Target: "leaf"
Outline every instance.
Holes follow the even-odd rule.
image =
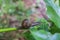
[[[56,33],[52,35],[51,33],[43,30],[36,31],[32,31],[31,29],[31,33],[36,40],[60,40],[60,33]]]
[[[31,31],[32,36],[33,35],[36,40],[44,40],[48,39],[48,35],[51,36],[51,34],[50,33],[43,30],[38,30],[40,31]]]
[[[53,27],[52,25],[49,31],[50,32],[53,34],[58,33],[60,33],[60,29],[56,26],[53,24]]]
[[[50,40],[60,40],[60,33],[55,33],[51,38]]]
[[[54,22],[55,25],[59,28],[60,28],[60,22],[59,24],[60,20],[60,16],[58,14],[58,7],[54,4],[52,0],[45,0],[45,1],[47,5],[47,15],[49,16],[50,20]]]
[[[58,7],[59,5],[59,0],[55,0],[55,3]]]
[[[25,31],[24,36],[26,39],[27,40],[35,40],[31,33],[30,32],[26,32]]]

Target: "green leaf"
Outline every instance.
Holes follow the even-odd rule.
[[[60,40],[60,33],[56,33],[52,35],[51,33],[43,30],[36,31],[32,31],[31,29],[31,33],[36,40]]]
[[[59,28],[60,28],[60,22],[59,24],[60,20],[60,16],[58,15],[59,11],[58,13],[58,8],[54,3],[52,0],[45,0],[45,1],[47,5],[47,15],[49,16],[50,20],[54,22],[55,25]]]
[[[56,5],[59,6],[59,0],[53,0]]]
[[[31,33],[34,37],[36,40],[46,40],[51,36],[52,36],[50,33],[43,30],[38,30],[40,31],[31,31]],[[48,36],[49,36],[49,37],[48,38]]]
[[[25,31],[24,36],[26,39],[27,40],[35,40],[31,33],[30,32],[26,32]]]
[[[50,40],[60,40],[60,33],[55,33],[51,38]]]

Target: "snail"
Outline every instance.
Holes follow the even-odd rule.
[[[40,22],[33,22],[33,23],[29,20],[28,19],[24,19],[21,24],[21,26],[19,26],[19,29],[29,29],[29,28],[40,24]]]

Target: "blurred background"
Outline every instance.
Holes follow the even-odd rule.
[[[60,40],[60,0],[0,0],[0,40]],[[23,29],[25,28],[17,30],[18,27],[23,26],[21,25],[24,19],[28,19],[29,21],[27,23],[28,26],[31,21],[31,25],[32,23],[36,24],[33,22],[38,22],[41,24],[33,26],[29,25],[31,26],[27,29]],[[8,31],[5,31],[6,30]],[[12,30],[14,31],[11,31]]]

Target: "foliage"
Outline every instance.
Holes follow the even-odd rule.
[[[10,32],[10,31],[12,31],[12,30],[17,30],[17,31],[15,31],[15,35],[14,36],[16,36],[17,34],[18,40],[20,36],[23,36],[26,40],[60,40],[60,23],[59,22],[60,22],[60,15],[59,15],[60,12],[59,11],[60,7],[58,6],[53,2],[53,0],[44,0],[46,4],[46,8],[47,8],[46,14],[48,16],[49,20],[47,20],[43,18],[39,20],[38,18],[38,22],[40,22],[40,24],[29,28],[28,31],[25,32],[24,28],[23,31],[20,32],[16,32],[20,30],[17,30],[17,27],[14,28],[10,28],[9,24],[8,23],[7,21],[9,18],[8,19],[9,15],[13,14],[17,19],[19,21],[19,24],[21,24],[22,20],[24,20],[25,18],[28,18],[28,20],[31,13],[31,9],[27,9],[25,8],[24,3],[23,1],[19,0],[17,1],[15,0],[15,1],[14,0],[4,0],[4,1],[0,0],[0,4],[2,9],[0,9],[1,11],[0,14],[2,14],[0,15],[0,32],[2,32],[2,34],[0,33],[0,38],[4,38],[4,35],[7,31],[9,31],[9,33],[7,33],[8,36],[11,37],[9,36],[9,33],[13,33],[13,34],[10,34],[12,36],[14,34],[13,32]],[[3,16],[4,13],[6,13],[8,16],[6,21],[6,18],[4,19],[4,21],[2,21],[4,17],[3,18],[1,18],[1,15]],[[51,22],[52,24],[50,25],[50,22]],[[15,39],[15,38],[11,38],[11,39]],[[3,3],[3,2],[5,2]],[[50,20],[50,22],[49,21]],[[6,28],[8,28],[6,29]],[[22,39],[24,39],[22,38]],[[13,2],[14,1],[14,2]],[[50,25],[50,26],[49,25]],[[8,26],[9,26],[9,27]],[[5,28],[5,29],[4,28]],[[26,29],[27,30],[27,29]],[[19,36],[19,37],[18,36]],[[8,40],[8,39],[7,40]]]

